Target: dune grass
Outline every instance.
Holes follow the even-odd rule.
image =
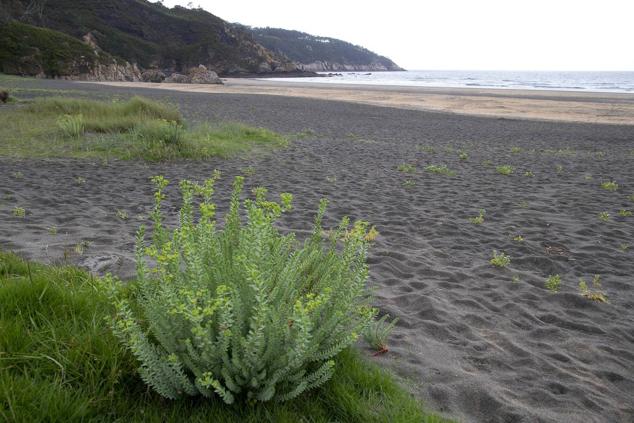
[[[206,422],[210,421],[225,422],[440,422],[445,420],[425,413],[415,399],[388,374],[363,358],[355,350],[346,350],[337,357],[337,369],[333,378],[320,389],[286,403],[237,403],[230,407],[221,402],[196,398],[174,401],[166,400],[149,390],[136,374],[136,362],[111,334],[106,318],[113,310],[100,280],[74,267],[45,266],[27,262],[12,254],[0,253],[0,421],[24,422],[45,421]],[[134,283],[130,283],[127,289],[134,289]]]
[[[215,156],[226,157],[258,147],[280,147],[287,144],[286,138],[267,129],[250,127],[239,123],[204,124],[191,128],[187,126],[178,110],[174,107],[139,97],[134,97],[126,101],[100,101],[72,98],[53,97],[38,99],[23,106],[15,107],[0,114],[0,135],[5,141],[0,146],[0,155],[15,157],[53,157],[139,159],[150,161],[159,161],[175,159],[203,159]]]

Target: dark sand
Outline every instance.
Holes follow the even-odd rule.
[[[225,208],[231,178],[249,165],[256,171],[247,184],[268,186],[273,193],[289,191],[295,194],[295,210],[282,220],[284,230],[308,231],[320,196],[332,200],[326,224],[333,224],[343,215],[370,220],[381,233],[371,251],[370,270],[379,308],[401,319],[390,340],[390,353],[375,359],[409,379],[413,391],[432,409],[464,422],[634,422],[634,218],[617,217],[618,208],[634,209],[627,197],[634,193],[634,135],[633,127],[483,118],[277,96],[186,93],[81,85],[81,89],[100,96],[136,93],[177,102],[189,120],[220,119],[242,121],[289,133],[310,129],[315,133],[274,154],[222,161],[149,165],[143,163],[0,159],[0,247],[43,262],[67,261],[125,277],[132,277],[134,232],[147,216],[152,205],[150,175],[162,174],[173,181],[170,202],[176,205],[176,182],[182,178],[202,180],[217,168],[225,173],[215,199]],[[579,296],[577,286],[580,276],[589,281],[599,273],[610,303],[598,304]],[[493,249],[506,251],[513,259],[508,269],[494,269],[488,262]],[[429,164],[445,164],[458,173],[454,178],[430,174],[422,169]],[[553,295],[543,287],[549,274],[561,274],[562,292]],[[418,164],[415,175],[402,175],[395,167],[405,162]],[[494,166],[509,163],[517,168],[512,176],[497,175]],[[602,191],[599,184],[611,178],[620,184],[617,192]],[[485,224],[478,226],[466,220],[486,208]],[[79,87],[64,81],[33,82],[46,87]],[[448,147],[465,149],[470,159],[462,162]],[[26,219],[11,216],[15,205],[27,209]],[[597,216],[600,211],[609,211],[611,221],[603,224]],[[81,256],[74,249],[82,240],[90,243]],[[435,147],[436,153],[420,152],[419,145]],[[116,209],[126,210],[129,220],[117,218]],[[517,233],[525,237],[523,244],[511,240]],[[406,178],[416,182],[410,189],[402,185]],[[524,149],[518,154],[510,153],[513,145]],[[533,178],[523,176],[527,169],[535,173]],[[57,236],[46,230],[55,224]],[[632,247],[622,252],[621,243]]]

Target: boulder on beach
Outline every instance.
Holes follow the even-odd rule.
[[[222,80],[218,76],[216,72],[208,70],[204,65],[199,65],[198,67],[190,69],[188,76],[190,77],[191,83],[196,84],[223,84]]]
[[[8,91],[4,90],[5,89],[0,89],[0,100],[2,103],[6,103],[8,101],[9,95]]]
[[[162,82],[169,83],[191,83],[191,78],[186,75],[181,74],[177,73],[173,73]]]
[[[166,76],[165,75],[162,71],[155,69],[150,69],[143,71],[141,75],[141,80],[144,82],[148,82],[159,83],[164,81]]]

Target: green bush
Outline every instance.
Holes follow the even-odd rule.
[[[328,243],[323,241],[321,223],[328,202],[321,201],[312,235],[301,246],[297,245],[294,235],[281,235],[273,225],[281,214],[291,208],[291,194],[282,194],[280,203],[266,200],[266,189],[254,189],[255,198],[245,200],[246,222],[242,224],[240,195],[243,187],[243,177],[236,177],[228,214],[221,230],[216,228],[215,206],[211,201],[217,174],[202,185],[183,180],[180,185],[183,200],[178,227],[172,231],[164,228],[161,206],[167,181],[161,177],[154,178],[157,188],[152,216],[154,227],[152,241],[148,248],[144,244],[144,228],[140,229],[137,242],[138,292],[133,301],[117,300],[117,317],[113,325],[115,333],[139,360],[141,377],[157,392],[168,399],[188,395],[219,396],[228,404],[241,397],[254,401],[288,400],[324,383],[332,376],[335,367],[334,356],[353,343],[371,322],[376,311],[370,307],[365,285],[368,273],[366,264],[368,223],[361,221],[350,227],[346,217],[331,235]],[[151,269],[146,263],[146,254],[155,264]],[[196,196],[200,199],[197,213],[194,205]]]

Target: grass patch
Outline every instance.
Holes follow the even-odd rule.
[[[613,192],[617,191],[619,186],[615,181],[606,181],[602,183],[601,184],[601,188],[608,191]]]
[[[501,166],[497,166],[496,169],[497,173],[507,176],[512,174],[514,170],[514,169],[512,166],[508,165],[499,165]]]
[[[149,390],[136,374],[137,363],[111,333],[106,317],[114,312],[101,281],[74,267],[52,267],[29,263],[11,254],[0,253],[0,420],[18,422],[49,421],[202,422],[212,421],[227,422],[323,422],[334,421],[357,422],[440,422],[445,420],[424,413],[419,404],[387,373],[363,359],[356,350],[346,350],[337,356],[337,367],[333,378],[321,388],[287,403],[239,403],[228,407],[219,400],[204,400],[198,397],[169,402]],[[127,289],[133,291],[136,284],[130,283]]]
[[[451,170],[445,165],[433,165],[433,164],[425,167],[426,171],[431,173],[438,174],[446,176],[455,176],[456,172]]]
[[[215,156],[226,157],[257,147],[279,147],[287,144],[286,138],[267,129],[250,127],[239,123],[205,124],[188,129],[178,110],[174,107],[135,96],[127,101],[100,101],[57,97],[37,100],[23,107],[17,107],[0,115],[0,135],[5,141],[0,146],[0,155],[16,157],[53,157],[139,159],[158,161],[174,159],[203,159]]]

